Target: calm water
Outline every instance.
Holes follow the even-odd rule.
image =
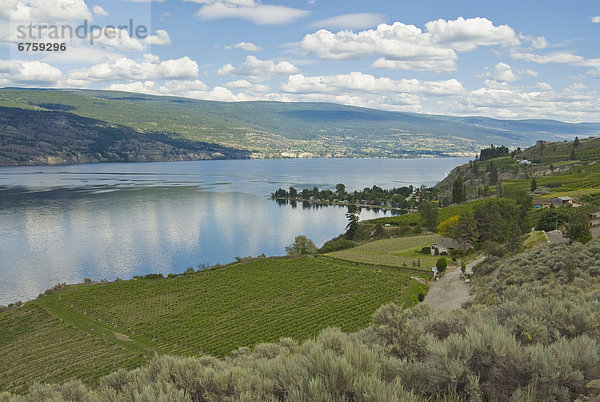
[[[119,164],[99,164],[44,167],[0,167],[0,305],[33,298],[45,289],[59,282],[76,283],[87,277],[97,280],[123,278],[155,272],[178,273],[199,265],[232,262],[236,256],[281,255],[297,235],[305,234],[318,245],[343,232],[346,224],[345,209],[340,207],[305,208],[279,205],[265,196],[279,187],[333,188],[341,181],[350,190],[376,185],[386,188],[408,185],[433,185],[455,166],[465,162],[465,157],[403,160],[345,159],[322,160],[254,160]],[[384,212],[362,210],[361,220],[382,216]]]

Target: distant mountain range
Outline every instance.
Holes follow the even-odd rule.
[[[491,144],[526,147],[541,139],[553,141],[600,135],[600,123],[573,124],[550,120],[501,120],[482,117],[459,117],[385,111],[326,103],[238,102],[217,102],[109,91],[81,90],[51,90],[7,88],[0,90],[0,165],[112,161],[148,161],[228,158],[323,157],[392,157],[447,156],[472,154]]]

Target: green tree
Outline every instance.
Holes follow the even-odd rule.
[[[492,162],[490,162],[489,169],[490,174],[489,177],[489,184],[492,185],[497,185],[498,183],[498,171],[494,163]]]
[[[420,216],[420,220],[423,227],[430,231],[435,232],[437,224],[438,210],[436,206],[431,202],[423,201],[419,203],[418,209]]]
[[[358,229],[359,214],[356,205],[349,205],[347,210],[346,217],[348,219],[348,223],[346,227],[346,239],[353,240],[355,236]]]
[[[500,243],[504,243],[509,235],[516,235],[510,231],[515,226],[520,228],[519,221],[521,212],[514,200],[505,198],[494,198],[476,206],[474,213],[474,218],[477,223],[477,228],[479,235],[479,241],[492,241]]]
[[[313,242],[305,236],[301,235],[296,237],[293,245],[286,247],[287,255],[315,255],[317,252],[317,248]]]
[[[531,186],[531,192],[534,192],[537,188],[537,184],[535,179],[536,178],[532,179]]]
[[[509,236],[505,244],[505,247],[510,253],[515,254],[521,251],[524,239],[523,235],[518,234],[519,230],[518,226],[513,228],[514,235]]]
[[[570,214],[566,227],[565,235],[573,241],[577,241],[581,243],[585,243],[589,242],[592,238],[590,227],[585,213],[581,208],[566,208],[570,210]]]
[[[465,243],[473,245],[477,243],[479,236],[477,221],[474,218],[473,213],[470,211],[461,215],[453,229],[453,238],[461,243]]]
[[[346,193],[345,186],[344,184],[340,183],[339,182],[336,186],[336,192],[338,196],[339,199],[343,198]]]
[[[441,257],[437,260],[436,265],[437,269],[439,273],[442,273],[447,267],[447,261],[445,257]]]
[[[296,198],[298,194],[297,190],[292,186],[289,187],[289,192],[288,192],[290,197],[292,198]]]
[[[507,187],[504,193],[504,197],[514,200],[516,204],[519,209],[519,225],[522,232],[527,231],[531,226],[529,220],[529,213],[533,206],[533,200],[526,190],[522,189]]]
[[[461,203],[465,201],[466,201],[466,185],[465,185],[461,176],[459,176],[454,180],[453,184],[452,193],[452,203]]]
[[[566,207],[560,207],[558,208],[550,208],[541,210],[538,214],[538,219],[536,223],[536,230],[551,231],[557,229],[565,224],[569,221],[570,215],[570,210]]]

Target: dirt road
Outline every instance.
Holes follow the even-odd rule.
[[[472,298],[469,294],[469,284],[464,283],[464,279],[460,278],[460,267],[455,267],[447,270],[442,279],[436,281],[434,280],[429,282],[430,288],[424,302],[426,304],[433,308],[444,311],[448,311],[461,307],[462,303],[466,302]],[[485,259],[485,257],[481,257],[467,264],[466,273],[472,273],[472,267]]]

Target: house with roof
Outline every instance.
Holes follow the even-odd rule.
[[[566,196],[562,196],[560,197],[556,197],[552,199],[552,206],[553,204],[556,208],[557,207],[565,205],[573,205],[573,199],[570,197]]]
[[[437,241],[430,246],[432,255],[435,255],[437,249],[437,254],[441,254],[444,253],[449,254],[452,250],[457,249],[465,250],[468,248],[468,244],[464,243],[460,243],[452,238],[443,237],[439,237]]]
[[[600,209],[594,211],[592,211],[588,213],[588,217],[589,223],[591,227],[600,226]]]

